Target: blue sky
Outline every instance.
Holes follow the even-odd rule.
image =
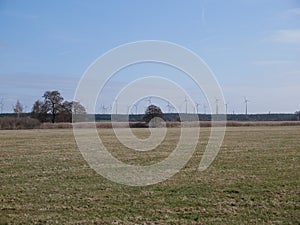
[[[161,40],[173,42],[192,50],[202,58],[214,73],[223,89],[229,112],[244,113],[244,95],[249,99],[249,113],[294,112],[300,109],[300,1],[294,0],[236,0],[228,1],[206,0],[153,0],[149,1],[133,0],[124,1],[118,0],[97,1],[89,0],[44,1],[0,0],[0,100],[3,104],[3,111],[11,113],[13,104],[19,99],[29,112],[35,100],[40,99],[46,90],[59,90],[64,98],[72,101],[77,84],[87,67],[97,58],[109,50],[122,44],[143,40]],[[124,73],[108,84],[106,96],[99,105],[109,106],[114,98],[109,90],[122,87],[137,74]],[[188,88],[192,84],[178,75],[171,78]],[[205,100],[199,98],[203,103],[198,111],[204,111]]]

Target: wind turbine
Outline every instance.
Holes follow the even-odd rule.
[[[219,104],[219,99],[216,98],[215,100],[216,106],[216,114],[219,114],[219,109],[218,102]]]
[[[198,115],[199,113],[199,109],[200,103],[196,103],[195,106],[196,104],[196,111]]]
[[[245,97],[244,96],[245,110],[245,114],[247,117],[248,113],[248,102],[251,100],[249,100]]]
[[[225,104],[226,116],[228,113],[228,107],[229,103],[227,101]]]
[[[118,112],[118,99],[117,98],[114,100],[115,104],[115,113],[117,116]]]
[[[106,114],[107,113],[107,109],[110,108],[105,106],[105,105],[102,105],[101,108],[103,114]]]
[[[172,112],[174,108],[170,103],[168,100],[166,107],[168,108],[168,113],[171,113]]]
[[[185,105],[185,112],[187,115],[187,103],[188,101],[186,97],[185,96],[185,101],[184,99]]]

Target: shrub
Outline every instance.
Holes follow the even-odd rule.
[[[4,118],[0,118],[0,129],[31,129],[38,128],[40,127],[40,123],[39,120],[31,118],[26,117],[22,118],[6,117],[2,117]]]

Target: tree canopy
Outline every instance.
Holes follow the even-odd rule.
[[[78,102],[74,101],[68,102],[70,101],[63,101],[64,99],[61,95],[59,91],[46,91],[43,96],[44,100],[43,101],[37,100],[34,104],[32,109],[31,116],[38,119],[42,122],[53,122],[51,123],[60,122],[72,122],[72,113],[76,115],[77,115],[77,122],[79,117],[80,118],[82,122],[82,119],[85,118],[86,112],[85,108]]]
[[[163,119],[163,115],[162,111],[159,106],[153,105],[149,105],[146,109],[145,114],[143,118],[144,121],[148,124],[149,124],[149,122],[155,118],[159,118]],[[154,121],[154,126],[157,126],[156,121]]]
[[[56,117],[58,113],[62,111],[62,104],[63,98],[60,93],[61,92],[55,91],[46,91],[43,96],[44,100],[44,104],[47,110],[47,112],[50,112],[52,116],[51,121],[53,124],[55,121]]]

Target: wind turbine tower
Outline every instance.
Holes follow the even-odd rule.
[[[185,112],[187,115],[187,103],[188,101],[186,97],[185,96],[185,101],[184,99],[185,105]]]
[[[116,97],[115,102],[115,113],[117,116],[118,112],[118,99]]]
[[[216,114],[219,114],[219,109],[218,102],[219,104],[219,99],[216,98],[215,100],[216,106]]]
[[[199,108],[200,104],[198,103],[196,103],[196,111],[198,115],[199,113]]]
[[[245,110],[245,114],[247,117],[248,113],[248,102],[251,100],[249,100],[245,97],[244,96]]]
[[[228,113],[228,107],[229,103],[228,102],[226,103],[225,104],[226,116]]]
[[[173,110],[173,106],[169,103],[171,102],[167,102],[167,105],[166,106],[168,110],[168,113],[171,113]]]

